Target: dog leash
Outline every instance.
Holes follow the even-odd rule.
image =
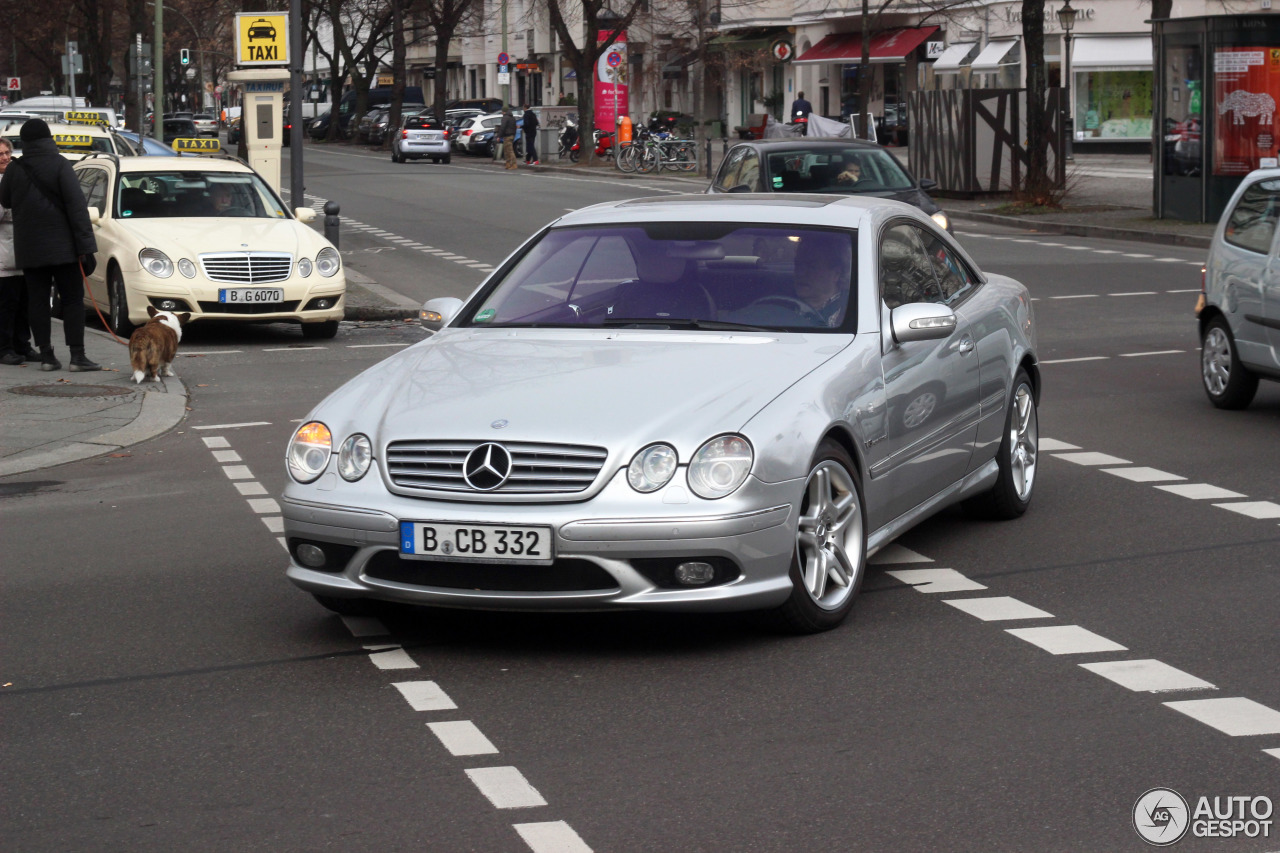
[[[114,340],[121,345],[128,346],[127,342],[119,338],[115,333],[111,325],[103,316],[90,287],[81,262],[77,258],[77,265],[81,272],[83,285],[85,290],[89,295],[96,313],[103,325]]]

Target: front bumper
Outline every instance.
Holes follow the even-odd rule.
[[[274,322],[322,322],[342,319],[344,315],[346,286],[344,269],[333,276],[326,278],[315,273],[305,278],[295,275],[284,281],[260,284],[261,288],[279,288],[283,290],[283,301],[278,303],[247,303],[228,305],[219,302],[219,289],[245,286],[211,281],[201,275],[188,280],[176,274],[166,279],[158,279],[141,270],[124,273],[130,322],[138,326],[148,321],[147,305],[160,308],[163,300],[179,301],[178,312],[190,311],[190,322],[205,319]],[[327,303],[326,307],[318,307],[321,302]]]
[[[345,483],[330,472],[308,486],[290,483],[283,496],[284,532],[291,551],[287,577],[299,588],[325,596],[380,599],[414,604],[484,609],[595,610],[622,608],[683,611],[729,611],[765,609],[783,604],[792,588],[789,572],[795,545],[795,517],[802,483],[764,484],[751,479],[730,499],[703,502],[682,490],[643,496],[629,489],[622,471],[597,495],[580,503],[535,504],[450,502],[403,497],[385,490],[376,464],[358,484]],[[399,556],[400,521],[430,521],[445,524],[545,525],[552,528],[555,563],[550,566],[488,562],[452,562]],[[302,566],[294,550],[299,541],[342,546],[331,572]],[[717,578],[705,586],[683,586],[673,580],[669,571],[680,561],[709,561],[717,567]]]

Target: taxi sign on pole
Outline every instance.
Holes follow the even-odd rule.
[[[217,138],[178,138],[173,140],[171,147],[178,153],[214,153],[220,151],[221,147],[220,142]]]
[[[54,134],[53,139],[57,147],[62,148],[91,148],[93,144],[93,140],[92,136],[85,134]]]
[[[105,126],[107,123],[103,115],[97,112],[77,111],[66,111],[65,116],[66,122],[71,123],[97,125],[101,125]]]
[[[236,14],[235,45],[236,64],[240,66],[267,66],[288,64],[288,14],[275,12],[245,12]]]

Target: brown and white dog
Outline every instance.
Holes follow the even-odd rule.
[[[148,376],[158,383],[161,376],[174,376],[171,365],[175,357],[183,326],[190,318],[190,312],[177,313],[157,310],[152,306],[147,306],[149,321],[134,331],[129,342],[130,363],[133,370],[132,379],[139,384]]]

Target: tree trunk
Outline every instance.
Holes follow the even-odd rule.
[[[1028,164],[1022,188],[1029,201],[1038,204],[1049,203],[1052,183],[1048,173],[1047,152],[1051,127],[1051,118],[1046,111],[1045,104],[1046,76],[1044,62],[1044,0],[1022,0],[1023,41],[1025,48],[1027,65],[1026,86],[1026,115]]]
[[[445,117],[445,113],[447,81],[448,53],[450,39],[442,36],[438,31],[435,48],[435,77],[433,81],[433,96],[432,101],[434,114],[438,120],[443,121]]]

